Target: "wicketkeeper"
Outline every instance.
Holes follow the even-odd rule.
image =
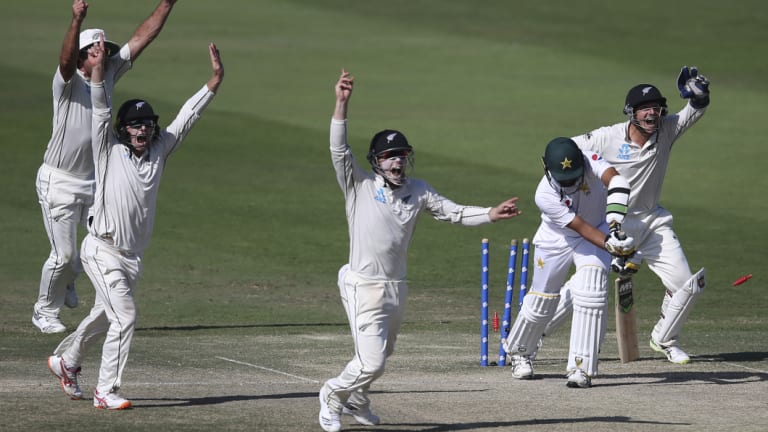
[[[690,363],[690,357],[679,347],[680,333],[698,298],[705,288],[705,272],[703,268],[693,274],[677,236],[672,227],[673,215],[660,205],[660,197],[673,145],[677,139],[703,116],[710,101],[709,80],[694,67],[683,66],[678,76],[677,85],[681,97],[689,102],[677,113],[669,114],[666,99],[653,84],[640,84],[631,88],[626,97],[623,110],[628,120],[606,127],[599,128],[573,139],[583,150],[595,152],[615,166],[631,185],[629,208],[623,227],[635,236],[637,252],[630,260],[615,260],[613,266],[621,272],[631,274],[638,270],[642,261],[658,276],[665,288],[660,317],[652,331],[649,344],[652,349],[665,355],[670,362],[680,364]],[[545,334],[550,334],[559,327],[571,309],[569,288],[565,285],[557,313]]]

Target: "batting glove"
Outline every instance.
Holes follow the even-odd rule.
[[[709,80],[703,75],[699,75],[698,70],[694,65],[693,67],[683,66],[679,74],[677,80],[677,84],[681,97],[685,99],[689,99],[692,106],[698,109],[706,107],[709,103]]]
[[[636,249],[633,238],[626,235],[626,233],[622,231],[611,231],[606,237],[605,244],[605,248],[612,256],[629,257],[635,253]]]
[[[627,277],[631,276],[636,273],[639,269],[640,264],[631,261],[625,256],[619,256],[617,257],[613,257],[611,261],[611,270],[617,273],[622,277]]]

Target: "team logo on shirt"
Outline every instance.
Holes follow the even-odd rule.
[[[537,260],[537,266],[542,269],[544,268],[544,262],[542,258],[540,256]]]
[[[376,192],[376,196],[374,198],[375,200],[386,204],[387,202],[384,192],[383,188],[379,188]]]
[[[623,143],[619,148],[618,154],[617,154],[616,158],[622,160],[629,160],[630,158],[630,148],[629,144],[625,143]]]

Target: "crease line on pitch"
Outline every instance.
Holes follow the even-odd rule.
[[[253,364],[223,357],[217,356],[215,357],[219,359],[237,364],[251,367],[290,377],[310,382],[319,384],[321,382],[319,381],[308,378],[295,375],[285,372],[266,367]]]

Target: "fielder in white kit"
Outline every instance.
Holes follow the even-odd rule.
[[[79,30],[87,12],[88,4],[83,0],[74,0],[72,8],[72,20],[63,42],[58,67],[53,79],[53,131],[36,178],[36,189],[47,234],[50,241],[51,251],[42,268],[38,297],[33,309],[32,323],[44,333],[60,333],[66,330],[60,319],[61,306],[76,307],[78,303],[74,281],[82,270],[78,254],[77,233],[79,224],[84,224],[88,208],[93,204],[94,182],[94,171],[91,147],[91,121],[92,117],[90,87],[91,71],[95,60],[89,49],[105,32],[100,29]],[[110,41],[105,41],[109,57],[104,75],[104,83],[107,94],[111,96],[115,84],[131,66],[141,53],[160,32],[176,0],[162,0],[155,10],[136,30],[133,36],[122,48]]]
[[[673,145],[679,137],[703,116],[709,103],[709,81],[693,67],[684,66],[678,76],[677,84],[681,97],[689,101],[677,114],[668,114],[666,99],[654,85],[640,84],[630,88],[625,100],[624,112],[628,120],[611,126],[599,128],[573,139],[582,149],[596,152],[613,165],[631,183],[632,191],[629,200],[629,210],[623,226],[634,235],[637,243],[637,252],[631,259],[621,262],[619,272],[635,273],[643,260],[658,277],[666,288],[659,319],[652,331],[649,343],[653,350],[664,354],[671,363],[688,364],[691,358],[679,347],[679,335],[696,301],[705,288],[705,271],[703,267],[693,275],[680,242],[672,227],[673,215],[660,205],[661,192]],[[571,309],[570,287],[565,285],[556,315],[545,332],[550,335],[560,326]]]
[[[320,404],[319,421],[324,431],[340,431],[342,413],[352,415],[360,424],[371,425],[379,424],[380,418],[371,412],[368,392],[372,383],[383,374],[386,360],[392,353],[403,317],[408,290],[406,279],[407,252],[419,214],[425,211],[438,220],[471,226],[512,218],[520,214],[516,204],[517,198],[511,198],[492,208],[459,205],[438,194],[428,183],[405,175],[412,165],[413,148],[401,132],[394,130],[384,130],[373,136],[367,158],[373,168],[373,174],[358,165],[346,140],[347,109],[354,81],[349,72],[343,71],[335,86],[336,104],[330,127],[330,152],[337,180],[344,194],[350,241],[349,262],[339,270],[338,282],[342,303],[346,311],[355,345],[355,354],[340,375],[325,382],[319,393]]]
[[[103,67],[98,63],[93,69],[92,95],[93,111],[93,154],[96,173],[96,193],[88,224],[88,234],[83,241],[81,253],[84,268],[95,288],[96,293],[94,306],[75,331],[62,341],[48,360],[49,369],[58,378],[65,393],[74,400],[83,397],[77,379],[85,352],[105,333],[98,382],[94,390],[93,405],[105,409],[126,409],[132,404],[118,394],[137,318],[134,297],[142,267],[142,256],[150,241],[155,217],[156,201],[162,175],[169,157],[178,148],[213,98],[223,78],[224,71],[216,45],[208,46],[213,73],[206,84],[182,106],[175,119],[164,129],[160,129],[153,108],[145,100],[133,99],[125,102],[118,111],[113,129],[110,103],[103,80]],[[97,43],[95,50],[97,58],[104,58],[104,47]]]
[[[523,305],[504,343],[504,349],[511,355],[513,377],[526,380],[534,375],[529,356],[534,352],[546,325],[554,315],[560,296],[560,289],[573,264],[575,272],[570,279],[574,306],[567,370],[567,386],[577,388],[591,388],[591,379],[598,373],[598,353],[606,329],[610,256],[631,256],[634,252],[634,240],[622,231],[629,193],[629,183],[608,163],[593,152],[582,152],[570,138],[559,137],[548,143],[543,159],[545,172],[536,189],[535,201],[541,212],[541,223],[534,236],[534,271],[530,289],[524,298]]]

